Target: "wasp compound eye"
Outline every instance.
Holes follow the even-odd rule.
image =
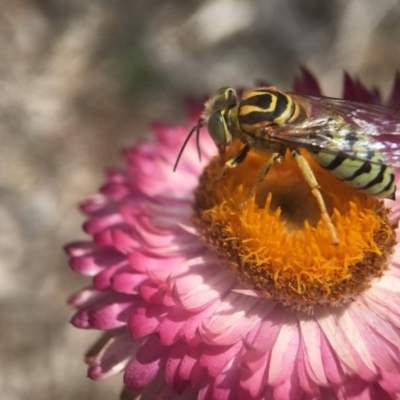
[[[208,122],[208,130],[211,137],[215,143],[219,147],[224,147],[231,143],[231,134],[229,131],[228,127],[224,118],[222,112],[216,112],[210,115]]]

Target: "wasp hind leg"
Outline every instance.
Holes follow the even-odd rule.
[[[311,188],[311,192],[315,198],[317,202],[321,212],[321,217],[326,223],[330,232],[334,245],[339,245],[339,239],[336,230],[328,213],[323,198],[319,189],[319,185],[311,168],[309,164],[305,158],[296,150],[292,150],[291,154],[294,159],[299,167],[306,181]]]

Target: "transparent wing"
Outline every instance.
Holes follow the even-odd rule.
[[[307,103],[311,105],[312,111],[318,114],[318,111],[324,113],[330,112],[339,115],[344,118],[347,123],[358,126],[369,135],[394,134],[400,134],[400,110],[384,106],[334,98],[319,96],[313,96],[296,93],[288,93],[302,104]]]
[[[295,93],[289,93],[297,101],[309,110],[311,118],[307,122],[300,125],[287,125],[274,131],[271,136],[274,140],[284,143],[288,146],[293,145],[305,148],[311,151],[324,151],[328,153],[341,154],[353,159],[368,160],[371,152],[380,152],[383,157],[383,163],[400,168],[400,111],[392,108],[333,98],[311,96]],[[328,122],[328,118],[337,116],[342,117],[335,122]]]

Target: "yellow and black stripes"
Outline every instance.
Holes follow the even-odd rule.
[[[262,88],[249,91],[244,93],[239,105],[237,114],[239,126],[246,132],[251,132],[272,125],[282,126],[286,124],[298,123],[302,121],[306,118],[306,112],[299,104],[293,101],[292,97],[274,88]]]
[[[323,168],[327,170],[338,179],[347,183],[351,186],[355,188],[366,192],[377,197],[394,199],[395,190],[396,190],[394,173],[390,167],[385,164],[383,157],[378,151],[373,151],[353,152],[353,158],[342,152],[333,150],[329,151],[329,145],[324,149],[318,152],[311,152],[313,157]],[[360,140],[364,139],[360,135]],[[358,144],[355,140],[354,145]]]

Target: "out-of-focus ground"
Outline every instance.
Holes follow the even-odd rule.
[[[1,0],[0,5],[0,364],[0,399],[5,400],[29,399],[33,400],[116,399],[122,385],[122,376],[98,383],[87,380],[83,356],[85,350],[97,337],[96,332],[77,331],[67,323],[73,312],[65,304],[66,297],[90,281],[69,271],[61,248],[64,243],[85,237],[79,228],[83,220],[74,205],[101,186],[104,167],[121,165],[119,150],[150,134],[149,124],[155,120],[180,123],[185,121],[183,99],[188,96],[203,96],[224,85],[248,86],[261,79],[288,90],[301,64],[305,65],[318,75],[327,95],[339,95],[343,69],[388,93],[395,72],[400,66],[400,1],[346,0],[339,1],[279,0],[156,1],[24,0]]]

